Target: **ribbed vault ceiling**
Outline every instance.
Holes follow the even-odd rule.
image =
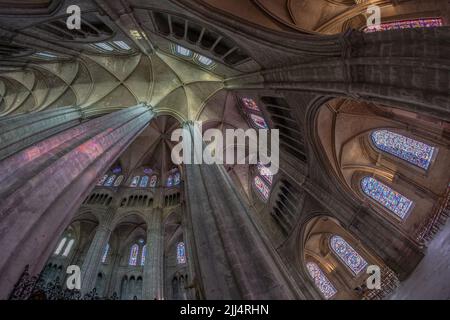
[[[23,70],[0,73],[0,116],[29,112],[33,112],[66,106],[78,106],[88,115],[106,113],[143,102],[154,107],[156,112],[172,115],[179,120],[196,120],[206,100],[223,87],[223,83],[221,78],[190,63],[163,53],[155,53],[151,55],[137,54],[129,56],[114,56],[84,55],[75,61],[66,61],[55,63],[32,64]]]

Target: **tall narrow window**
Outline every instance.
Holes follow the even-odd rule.
[[[116,180],[114,183],[115,188],[116,187],[120,186],[124,179],[124,176],[122,175],[120,175]]]
[[[355,275],[359,274],[365,269],[368,264],[341,236],[333,235],[330,239],[330,245],[332,249],[336,254],[343,262],[346,266],[350,268]]]
[[[101,179],[100,178],[97,184],[97,186],[103,186],[103,185],[108,178],[108,175],[104,175]]]
[[[323,272],[316,263],[312,262],[308,262],[306,266],[310,275],[313,279],[317,288],[319,289],[326,299],[328,299],[334,296],[337,292],[337,291],[330,281],[328,279]]]
[[[269,198],[270,194],[270,190],[268,186],[264,182],[260,176],[256,176],[254,179],[254,184],[256,188],[262,197],[264,201],[267,201]]]
[[[112,186],[116,178],[116,175],[111,175],[107,180],[104,185],[107,186]]]
[[[137,260],[138,256],[139,248],[138,244],[134,244],[131,248],[130,252],[129,263],[130,266],[136,266],[137,264]]]
[[[102,263],[106,263],[110,247],[109,243],[105,246],[102,258]]]
[[[61,252],[67,240],[67,238],[63,238],[59,243],[54,253],[55,255],[59,255]]]
[[[147,176],[143,176],[141,179],[139,186],[139,187],[144,188],[146,188],[148,184],[149,180],[149,177]]]
[[[389,22],[378,25],[369,26],[364,29],[364,33],[365,32],[369,33],[372,32],[403,29],[418,28],[424,28],[439,27],[443,26],[443,22],[442,18],[421,18],[419,19],[405,20]]]
[[[261,112],[260,109],[256,103],[253,99],[245,98],[243,98],[242,101],[245,107],[250,110],[257,112]]]
[[[146,257],[147,253],[147,245],[144,245],[142,249],[141,260],[141,266],[144,266],[145,264]]]
[[[250,118],[253,123],[254,127],[255,127],[258,129],[268,129],[268,126],[266,122],[263,117],[262,117],[258,115],[252,114],[251,113]]]
[[[153,175],[150,180],[150,185],[148,185],[152,188],[155,188],[157,184],[157,176],[155,175]]]
[[[403,220],[406,216],[410,209],[412,208],[413,202],[404,196],[377,180],[371,177],[364,177],[361,181],[361,186],[364,193],[371,198],[380,204],[399,217]]]
[[[184,57],[192,57],[193,53],[192,51],[186,48],[179,45],[176,45],[175,50],[176,54],[177,54]]]
[[[423,169],[427,170],[431,163],[435,149],[435,148],[426,144],[396,133],[386,130],[377,130],[371,134],[372,143],[380,150],[386,152],[406,161]]]
[[[177,244],[177,263],[180,264],[184,264],[186,263],[186,259],[185,246],[184,242],[181,242]]]
[[[68,243],[64,251],[63,256],[67,257],[69,255],[74,243],[74,239],[71,239]]]
[[[130,187],[137,187],[139,183],[140,177],[141,176],[137,176],[133,177],[133,178],[131,182]]]

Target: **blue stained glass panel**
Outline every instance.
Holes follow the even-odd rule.
[[[328,299],[334,296],[337,292],[337,291],[330,281],[328,279],[323,272],[316,263],[310,262],[306,265],[310,275],[313,279],[317,287],[322,293],[326,299]]]
[[[133,177],[133,178],[131,182],[130,187],[137,187],[139,183],[140,177],[141,176],[137,176]]]
[[[379,203],[389,210],[402,219],[404,219],[412,206],[414,202],[377,180],[371,177],[366,177],[361,180],[361,185],[363,192],[371,198]]]
[[[137,261],[139,248],[138,244],[134,244],[131,248],[130,252],[129,265],[131,266],[135,266],[137,265]]]
[[[141,179],[139,186],[139,187],[144,188],[146,188],[148,184],[149,180],[149,177],[147,176],[143,176]]]
[[[147,245],[144,245],[142,249],[141,262],[141,266],[144,266],[147,253],[146,254]]]
[[[169,177],[167,179],[167,187],[172,187],[174,184],[174,179],[173,175],[169,175]]]
[[[179,185],[181,181],[181,176],[179,171],[176,171],[173,176],[174,178],[174,185]]]
[[[109,177],[106,181],[104,185],[105,186],[112,186],[116,178],[116,175],[113,175]]]
[[[386,152],[406,161],[423,169],[427,170],[429,167],[435,151],[435,148],[426,144],[396,133],[386,130],[379,130],[371,133],[371,138],[375,146],[380,150]]]
[[[342,237],[335,235],[331,237],[330,242],[331,247],[337,255],[352,271],[356,275],[360,274],[364,270],[368,264]]]
[[[186,257],[185,246],[184,242],[181,242],[177,244],[177,262],[178,264],[182,264],[186,263]]]

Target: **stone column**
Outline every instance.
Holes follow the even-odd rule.
[[[115,208],[109,208],[103,217],[98,226],[93,239],[90,245],[87,253],[81,267],[81,279],[82,283],[81,290],[83,294],[90,292],[96,285],[97,276],[100,268],[101,261],[106,245],[107,245],[112,232],[111,223],[112,218],[115,212]]]
[[[152,300],[157,299],[159,300],[163,298],[163,274],[164,252],[163,248],[164,242],[162,223],[162,209],[159,207],[152,211],[150,218],[147,224],[147,249],[143,274],[143,291],[142,296],[144,300]]]
[[[201,288],[206,299],[299,299],[304,297],[295,287],[288,275],[282,262],[260,227],[251,216],[251,210],[236,189],[224,167],[217,165],[195,164],[185,164],[185,187],[188,218],[193,229],[191,243],[196,252],[194,260],[197,267],[197,283]],[[189,131],[191,137],[200,135],[191,124],[187,124],[183,127]]]
[[[42,112],[35,113],[31,116],[27,114],[13,116],[9,116],[0,118],[0,161],[11,155],[42,140],[76,125],[80,124],[82,117],[81,111],[70,107],[65,108],[60,108]]]
[[[0,241],[2,248],[0,255],[0,298],[6,298],[19,278],[26,265],[30,265],[31,274],[39,272],[53,250],[59,236],[68,225],[79,206],[95,185],[95,183],[121,154],[148,125],[154,114],[148,107],[141,105],[124,109],[108,115],[94,119],[50,137],[7,158],[0,162],[0,197],[2,204],[0,211]]]

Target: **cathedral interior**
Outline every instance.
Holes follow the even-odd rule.
[[[0,300],[94,299],[117,300],[377,300],[450,299],[450,81],[450,0],[8,0],[0,0]],[[178,128],[193,132],[194,123],[201,121],[205,129],[279,130],[279,168],[275,175],[263,163],[211,164],[175,164],[171,155],[176,144],[171,138]],[[80,269],[79,289],[69,290],[67,281],[74,266]],[[370,6],[380,8],[381,25],[368,25]],[[370,288],[371,266],[381,273],[377,288]],[[68,28],[76,8],[80,8],[80,26]]]

